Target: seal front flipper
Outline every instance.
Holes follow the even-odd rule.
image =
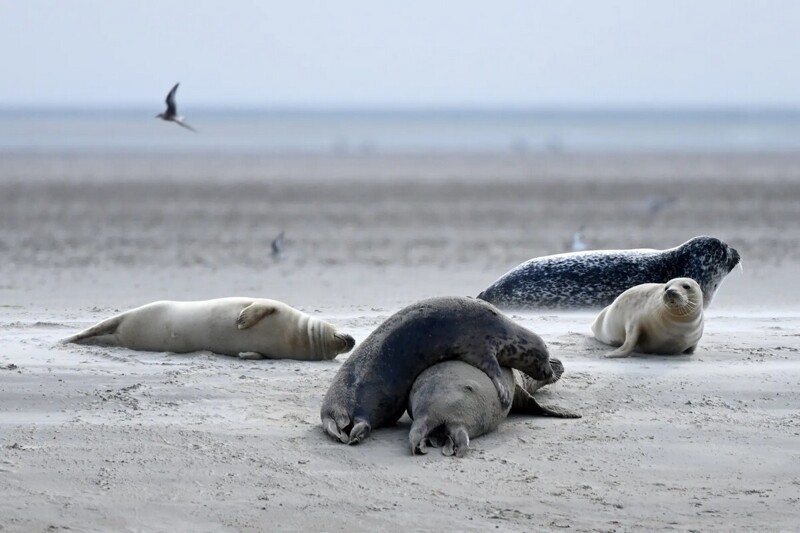
[[[505,385],[503,381],[503,376],[501,367],[495,355],[486,353],[477,360],[470,358],[465,358],[464,360],[486,373],[496,388],[501,405],[503,409],[508,409],[512,403],[512,397],[511,393]]]
[[[253,326],[265,317],[274,313],[277,312],[277,307],[259,302],[255,302],[250,304],[241,311],[237,318],[236,322],[238,329],[246,329]]]
[[[630,321],[625,332],[625,338],[624,342],[618,349],[608,353],[604,356],[607,358],[621,358],[628,357],[634,351],[639,340],[640,333],[640,329],[637,325]]]
[[[258,360],[265,359],[265,356],[257,352],[241,352],[237,355],[240,359],[249,360]]]

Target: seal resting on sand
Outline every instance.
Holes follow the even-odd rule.
[[[421,301],[398,311],[379,326],[353,353],[342,365],[326,393],[321,410],[321,420],[325,432],[341,442],[355,444],[367,437],[371,429],[396,423],[406,409],[408,396],[415,379],[427,368],[444,360],[457,359],[473,365],[488,375],[496,390],[502,407],[507,408],[512,404],[512,391],[503,381],[501,365],[519,369],[535,380],[548,381],[554,375],[546,345],[539,336],[517,324],[486,302],[465,297],[441,297]]]
[[[126,347],[134,350],[175,352],[180,353],[204,350],[248,359],[279,358],[311,361],[332,359],[351,350],[355,343],[353,337],[339,331],[332,325],[275,300],[240,297],[231,297],[201,301],[158,301],[119,314],[62,341],[62,342]]]
[[[701,287],[705,308],[709,305],[722,280],[740,261],[740,254],[734,249],[715,237],[698,236],[672,249],[662,250],[645,249],[584,251],[535,258],[519,265],[501,277],[477,297],[504,309],[556,309],[600,308],[608,305],[625,290],[644,283],[665,283],[673,278],[686,277],[694,279]]]
[[[563,373],[563,366],[559,360],[550,358],[551,366],[554,372],[549,381],[534,381],[515,370],[502,367],[504,385],[515,391],[512,405],[507,408],[501,406],[493,384],[483,372],[468,364],[456,360],[439,363],[425,370],[414,382],[408,401],[408,414],[414,420],[408,435],[412,453],[427,453],[427,446],[442,447],[443,455],[461,457],[466,453],[471,439],[495,430],[509,412],[569,418],[577,418],[581,416],[562,409],[543,407],[534,400],[532,394],[541,387],[556,382]]]
[[[699,285],[691,278],[676,278],[664,284],[641,284],[625,291],[609,306],[602,310],[592,325],[592,331],[600,342],[620,347],[605,357],[628,357],[633,351],[666,355],[686,353],[693,353],[703,333],[703,296]]]

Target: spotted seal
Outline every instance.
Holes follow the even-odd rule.
[[[233,297],[199,301],[158,301],[121,313],[66,339],[61,342],[118,346],[147,351],[165,351],[181,353],[203,350],[249,359],[278,358],[301,360],[328,360],[351,350],[355,343],[353,337],[337,330],[333,325],[315,318],[276,300],[240,297]]]
[[[635,286],[625,291],[598,315],[592,326],[595,337],[602,342],[620,348],[609,353],[606,357],[627,357],[634,351],[668,355],[672,354],[693,353],[703,333],[703,296],[699,285],[692,278],[676,278],[664,284],[649,283]]]
[[[608,305],[626,289],[644,283],[665,283],[673,278],[686,277],[694,279],[702,289],[704,305],[708,306],[722,280],[740,261],[740,255],[736,250],[717,238],[700,235],[672,249],[599,250],[560,254],[531,259],[508,272],[479,294],[478,298],[492,303],[502,309],[563,309],[600,308]]]
[[[556,382],[563,373],[563,366],[559,360],[550,358],[553,375],[550,380],[535,381],[518,371],[503,367],[503,381],[507,388],[514,390],[514,399],[511,406],[504,408],[500,403],[494,386],[485,373],[466,363],[456,360],[441,362],[427,369],[416,379],[409,395],[408,412],[413,421],[409,434],[412,454],[419,453],[426,454],[428,446],[441,447],[443,455],[462,457],[468,449],[470,440],[496,429],[509,412],[572,418],[581,416],[557,407],[544,407],[538,404],[532,395],[538,388]]]
[[[546,345],[539,336],[515,323],[490,304],[479,300],[462,297],[438,297],[417,302],[393,314],[365,339],[341,366],[325,395],[321,409],[321,421],[325,432],[341,442],[355,444],[365,439],[373,428],[394,424],[406,409],[408,396],[415,380],[426,368],[445,360],[456,359],[469,363],[487,374],[497,392],[500,404],[505,409],[512,404],[512,391],[503,381],[501,365],[519,369],[537,381],[549,381],[554,374]]]

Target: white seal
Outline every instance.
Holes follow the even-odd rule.
[[[697,282],[690,278],[675,278],[663,284],[649,283],[638,285],[625,291],[616,298],[613,303],[601,311],[591,327],[595,337],[602,342],[620,348],[607,354],[606,357],[628,357],[633,351],[666,355],[686,353],[693,353],[703,333],[703,294]]]
[[[125,347],[136,350],[184,353],[203,350],[250,359],[262,359],[329,360],[352,349],[355,343],[351,336],[337,331],[334,326],[275,300],[240,297],[232,297],[201,301],[157,301],[114,316],[61,342]]]

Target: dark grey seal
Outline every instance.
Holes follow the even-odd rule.
[[[409,433],[412,454],[418,453],[426,454],[428,446],[441,447],[443,455],[461,457],[466,453],[471,439],[495,430],[509,412],[569,418],[577,418],[581,416],[559,408],[550,408],[539,405],[532,395],[538,388],[556,382],[563,373],[563,366],[559,360],[551,358],[550,362],[554,373],[550,380],[536,381],[515,370],[502,366],[504,384],[510,389],[514,389],[514,399],[511,406],[503,407],[500,403],[494,386],[485,374],[476,368],[461,361],[445,361],[428,368],[416,379],[410,393],[408,404],[408,415],[414,420]]]
[[[546,345],[539,336],[517,324],[486,302],[465,297],[441,297],[421,301],[404,308],[387,319],[362,343],[342,365],[326,393],[321,410],[322,425],[327,434],[345,443],[357,443],[367,437],[371,429],[393,424],[401,417],[406,408],[409,393],[416,378],[427,368],[442,361],[456,359],[469,363],[487,374],[496,389],[501,407],[506,408],[512,404],[512,391],[503,381],[501,365],[519,369],[537,381],[550,381],[554,374]]]
[[[703,292],[704,306],[708,307],[723,278],[740,262],[740,255],[736,250],[717,238],[700,235],[672,249],[662,250],[645,249],[584,251],[534,258],[519,265],[501,277],[477,297],[504,309],[556,309],[600,308],[611,304],[617,296],[631,287],[645,283],[665,283],[674,278],[687,277],[696,280]]]

